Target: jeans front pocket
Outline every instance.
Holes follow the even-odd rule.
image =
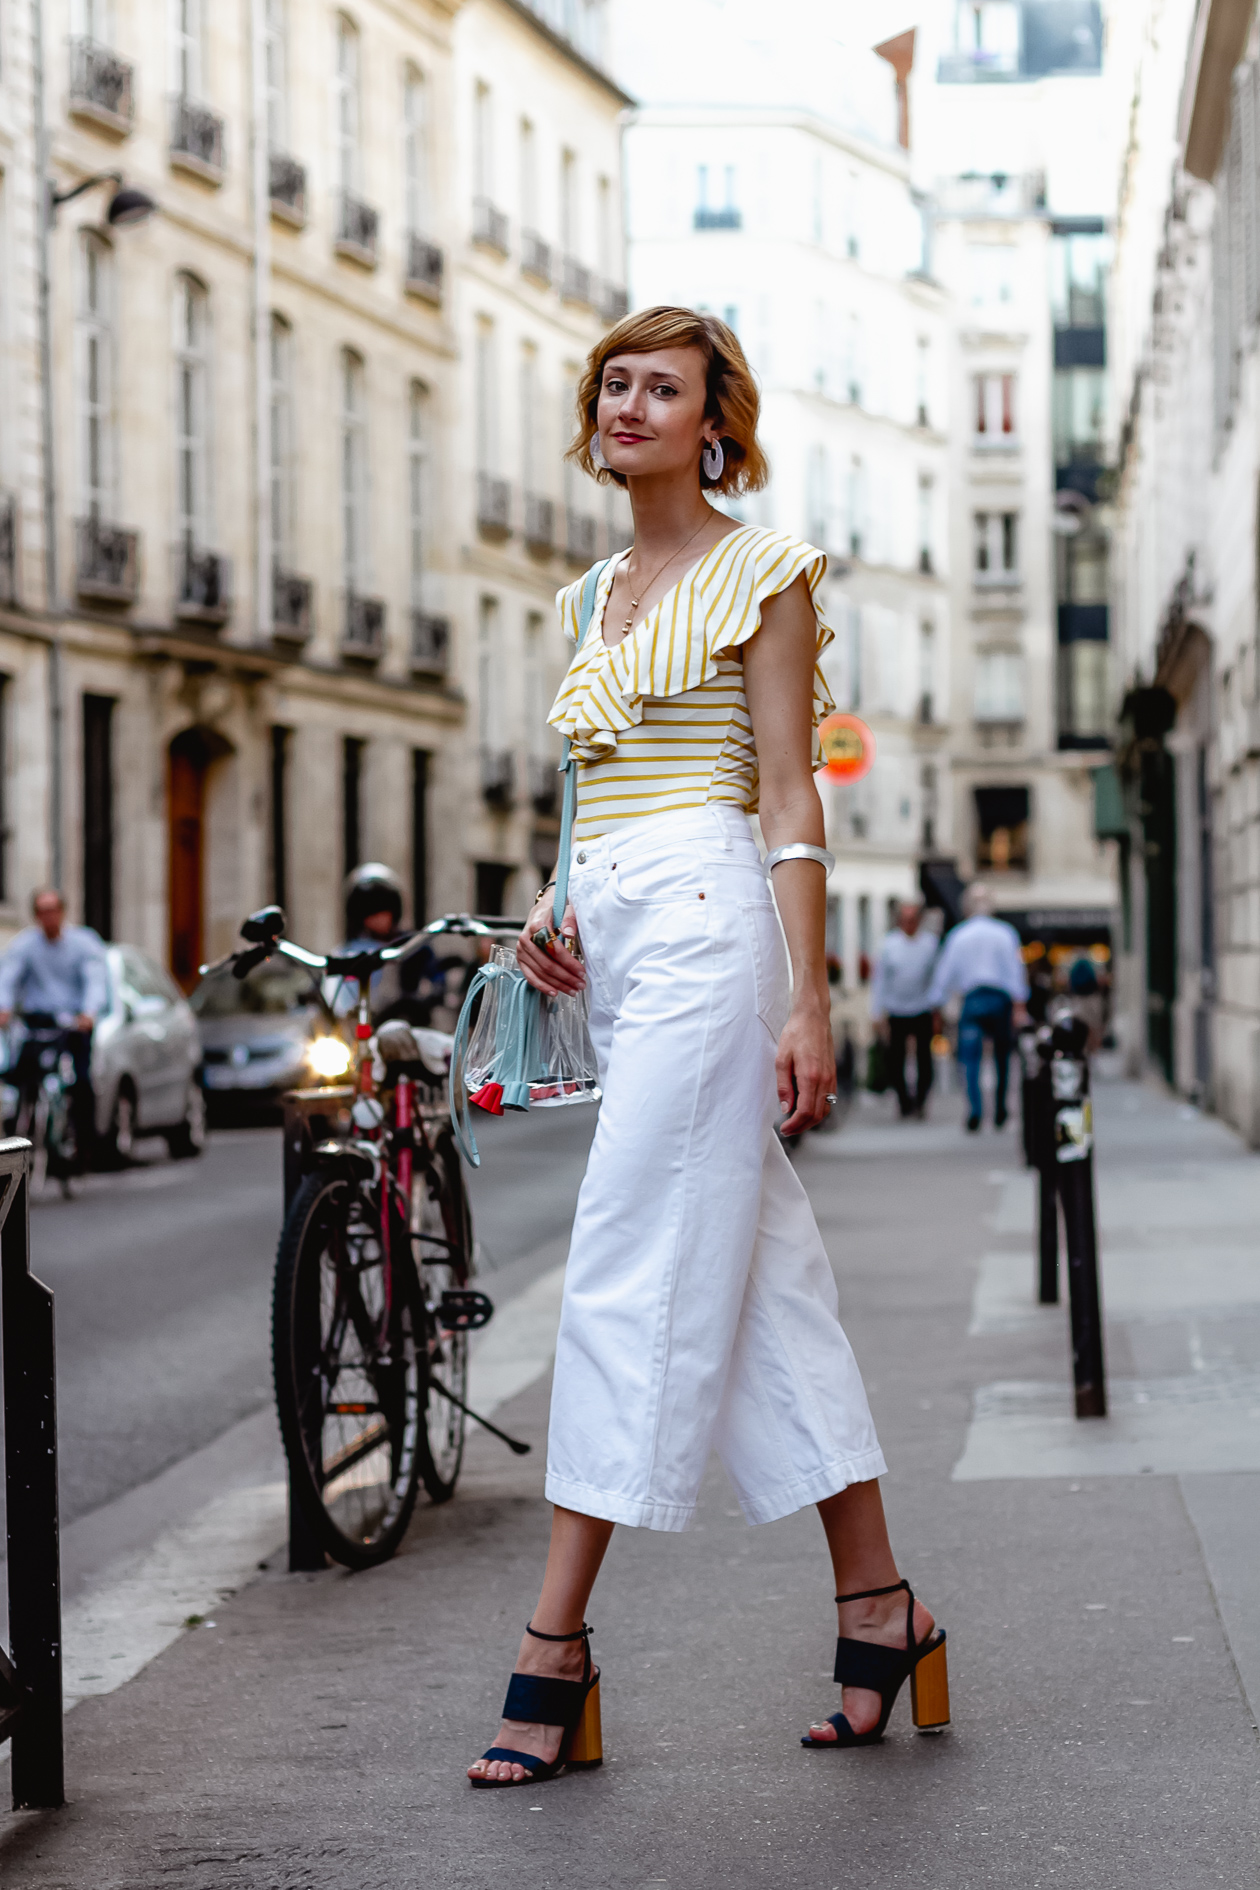
[[[787,957],[776,907],[768,896],[760,899],[740,902],[740,910],[753,962],[756,986],[758,1015],[776,1041],[785,1026],[790,1008],[790,994]]]

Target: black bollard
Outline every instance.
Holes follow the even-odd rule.
[[[1054,1108],[1051,1080],[1050,1058],[1052,1054],[1051,1032],[1044,1027],[1032,1033],[1022,1033],[1030,1038],[1028,1054],[1036,1069],[1024,1088],[1024,1106],[1026,1113],[1026,1143],[1038,1177],[1038,1299],[1041,1304],[1058,1304],[1059,1296],[1058,1176],[1054,1142]]]
[[[1065,1018],[1053,1027],[1049,1068],[1053,1101],[1053,1130],[1057,1191],[1062,1201],[1067,1253],[1076,1417],[1104,1417],[1107,1413],[1102,1321],[1098,1276],[1092,1154],[1092,1106],[1089,1093],[1089,1068],[1085,1048],[1089,1029],[1081,1019]]]

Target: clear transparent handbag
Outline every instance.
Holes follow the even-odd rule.
[[[480,1166],[470,1110],[472,1104],[491,1113],[599,1101],[600,1093],[595,1055],[588,1030],[589,992],[547,996],[528,983],[510,947],[499,945],[474,976],[460,1011],[451,1055],[449,1089],[451,1123],[460,1148],[472,1166]],[[566,741],[563,761],[564,787],[553,905],[554,931],[560,932],[566,904],[576,798],[576,765]],[[586,574],[580,611],[579,648],[590,621],[601,565]]]

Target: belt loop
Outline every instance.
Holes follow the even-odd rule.
[[[722,846],[724,851],[731,851],[733,847],[733,840],[717,804],[713,803],[711,807],[712,816],[718,828]]]

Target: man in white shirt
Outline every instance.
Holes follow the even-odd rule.
[[[922,1118],[933,1078],[931,1046],[933,1024],[929,993],[939,942],[932,933],[921,930],[923,908],[918,902],[906,901],[898,909],[896,928],[887,933],[881,945],[873,974],[870,998],[872,1019],[879,1025],[886,1022],[893,1081],[903,1119],[912,1115]],[[912,1098],[907,1091],[905,1069],[907,1046],[912,1037],[916,1048],[916,1087]]]
[[[964,1069],[970,1111],[966,1129],[973,1133],[981,1127],[982,1103],[980,1073],[985,1035],[992,1040],[997,1077],[994,1126],[1000,1129],[1007,1121],[1006,1096],[1009,1060],[1012,1047],[1012,1026],[1027,1022],[1028,981],[1016,928],[993,917],[993,898],[986,887],[970,885],[962,903],[967,917],[947,935],[935,965],[928,999],[934,1011],[939,1009],[953,992],[961,992],[964,1000],[959,1024],[958,1057]]]

